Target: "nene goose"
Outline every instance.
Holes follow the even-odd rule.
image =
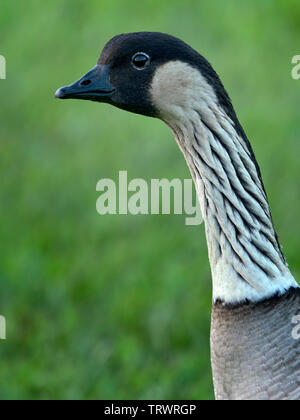
[[[218,76],[205,58],[179,39],[160,33],[143,32],[119,35],[110,40],[103,50],[96,66],[78,81],[57,91],[56,97],[62,99],[74,98],[108,103],[131,112],[159,118],[170,127],[190,169],[197,191],[205,223],[208,248],[213,284],[213,299],[211,337],[211,356],[216,399],[223,400],[259,399],[270,400],[300,400],[300,342],[292,333],[293,328],[292,319],[298,318],[300,311],[300,295],[298,285],[289,271],[275,232],[260,171],[250,144],[233,108],[231,101]]]

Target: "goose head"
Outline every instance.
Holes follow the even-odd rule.
[[[238,120],[229,97],[216,73],[205,58],[181,40],[167,34],[146,32],[118,35],[106,44],[95,67],[75,83],[56,91],[56,97],[62,99],[82,99],[108,103],[128,111],[161,119],[170,127],[190,169],[191,174],[195,182],[201,209],[206,227],[206,233],[213,280],[214,300],[230,303],[249,301],[260,301],[278,293],[282,294],[290,287],[298,287],[287,266],[275,232],[270,211],[259,168],[247,137]]]
[[[192,105],[194,96],[198,104],[202,97],[207,103],[207,96],[213,101],[222,104],[233,112],[229,98],[218,76],[206,59],[184,42],[172,36],[163,33],[141,32],[139,33],[121,34],[111,39],[105,46],[95,67],[76,82],[66,87],[58,89],[55,96],[60,99],[81,99],[108,103],[125,110],[147,116],[157,117],[168,122],[173,117],[177,119]]]

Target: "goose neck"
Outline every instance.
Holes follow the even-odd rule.
[[[175,122],[167,122],[173,131],[177,142],[185,157],[196,185],[197,192],[205,223],[208,248],[213,280],[214,300],[232,303],[248,300],[254,302],[268,298],[276,294],[282,294],[291,287],[298,287],[289,271],[275,232],[267,198],[258,166],[249,142],[240,126],[233,122],[220,106],[207,105],[206,109],[191,109]]]

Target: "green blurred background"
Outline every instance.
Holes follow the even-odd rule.
[[[220,75],[232,98],[241,122],[253,143],[269,195],[276,226],[293,272],[300,279],[299,241],[300,233],[299,165],[300,143],[299,97],[300,82],[291,78],[291,57],[300,53],[300,4],[298,0],[228,1],[189,1],[53,0],[49,2],[11,0],[0,4],[0,53],[7,59],[7,81],[0,80],[0,128],[1,132],[0,153],[1,184],[0,189],[0,313],[7,318],[7,341],[0,341],[0,399],[213,399],[213,392],[209,356],[209,334],[211,291],[210,273],[203,227],[185,227],[184,216],[99,216],[95,211],[97,181],[103,177],[117,179],[119,170],[128,170],[128,178],[190,178],[189,172],[170,132],[160,121],[126,113],[108,106],[80,101],[54,101],[54,92],[58,87],[74,81],[94,65],[104,44],[116,33],[146,30],[167,32],[185,40],[210,60]]]

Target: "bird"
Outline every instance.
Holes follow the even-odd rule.
[[[191,172],[203,216],[212,276],[213,293],[211,331],[211,361],[215,395],[216,400],[300,400],[300,342],[292,333],[294,326],[292,320],[300,315],[300,289],[288,266],[276,233],[260,169],[247,136],[238,119],[231,100],[218,75],[208,61],[194,49],[183,41],[173,36],[158,32],[135,32],[114,36],[104,47],[96,66],[75,83],[57,90],[55,96],[60,99],[80,99],[110,104],[126,111],[160,119],[170,128]]]

